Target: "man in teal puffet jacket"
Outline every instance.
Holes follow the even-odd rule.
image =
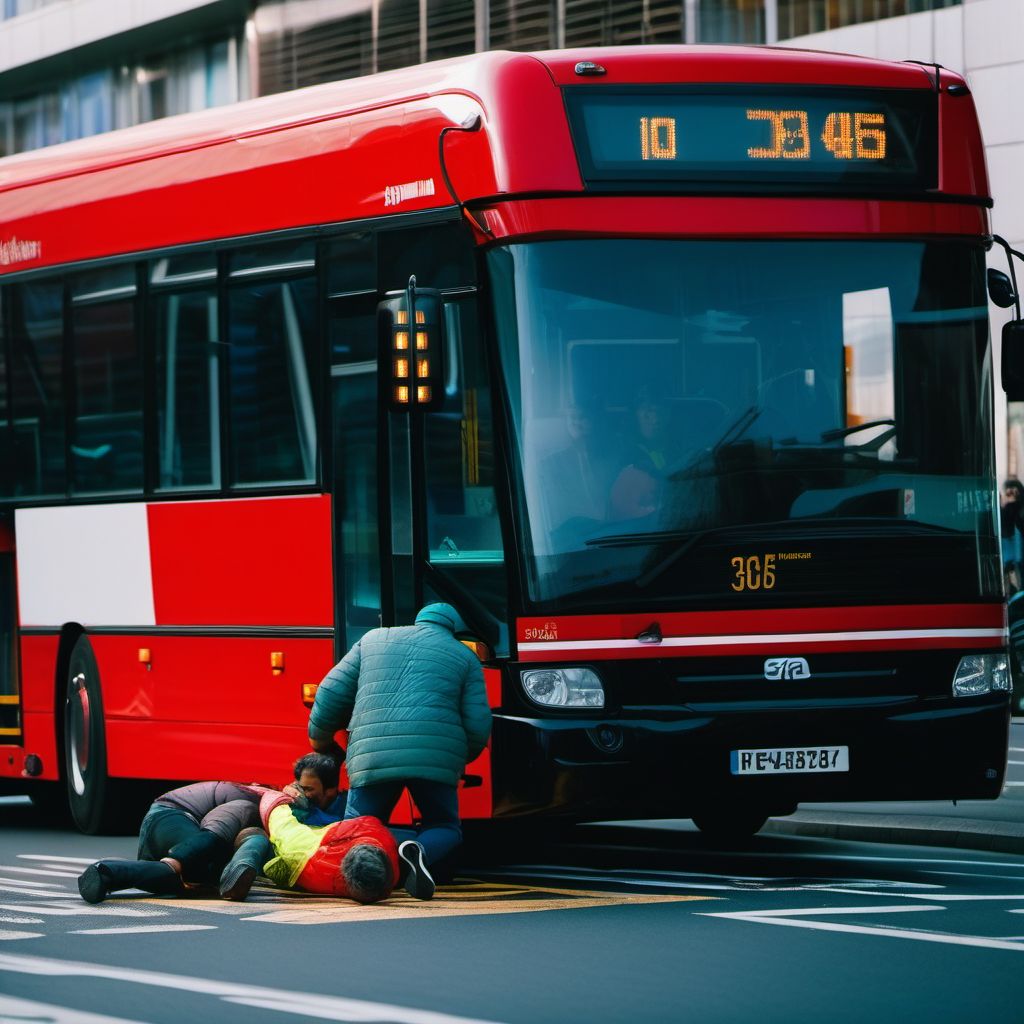
[[[407,840],[398,847],[408,893],[419,899],[431,899],[435,885],[428,868],[460,845],[462,836],[458,810],[457,784],[466,764],[476,758],[486,746],[492,722],[479,659],[455,637],[467,629],[453,606],[437,602],[421,609],[413,626],[371,629],[322,680],[309,719],[309,739],[315,751],[334,750],[336,731],[348,728],[347,768],[350,785],[345,819],[371,814],[386,823],[404,788],[408,788],[422,815],[422,827],[417,840]]]

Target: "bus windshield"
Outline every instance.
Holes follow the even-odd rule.
[[[544,241],[496,248],[489,253],[501,364],[509,403],[515,484],[528,602],[542,610],[685,606],[773,605],[811,597],[816,603],[967,600],[999,595],[997,533],[992,489],[991,382],[983,249],[965,242],[608,240]]]

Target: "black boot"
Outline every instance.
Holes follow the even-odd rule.
[[[114,860],[98,861],[89,867],[79,876],[78,883],[80,894],[87,903],[97,904],[103,901],[110,893],[125,889],[135,888],[157,895],[180,895],[184,892],[181,878],[171,866],[163,862]]]
[[[244,841],[235,852],[221,874],[219,884],[219,893],[222,898],[234,901],[241,901],[245,899],[255,878],[262,870],[264,864],[273,857],[273,849],[268,838],[264,835],[254,835]]]

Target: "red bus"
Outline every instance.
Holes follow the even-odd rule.
[[[114,823],[133,784],[209,778],[274,780],[305,747],[306,704],[325,670],[371,626],[408,622],[423,601],[450,600],[473,627],[496,717],[490,749],[465,773],[464,816],[690,816],[707,832],[745,833],[803,800],[996,798],[1003,783],[1010,705],[993,456],[993,390],[985,273],[990,201],[975,106],[962,78],[935,66],[759,48],[650,47],[530,54],[488,53],[179,117],[0,161],[0,301],[2,305],[0,777],[7,789],[68,802],[76,824],[91,833]]]

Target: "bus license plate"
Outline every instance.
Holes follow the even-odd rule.
[[[731,750],[731,773],[735,775],[751,775],[801,773],[849,772],[849,751],[847,745],[809,748],[772,748]]]

